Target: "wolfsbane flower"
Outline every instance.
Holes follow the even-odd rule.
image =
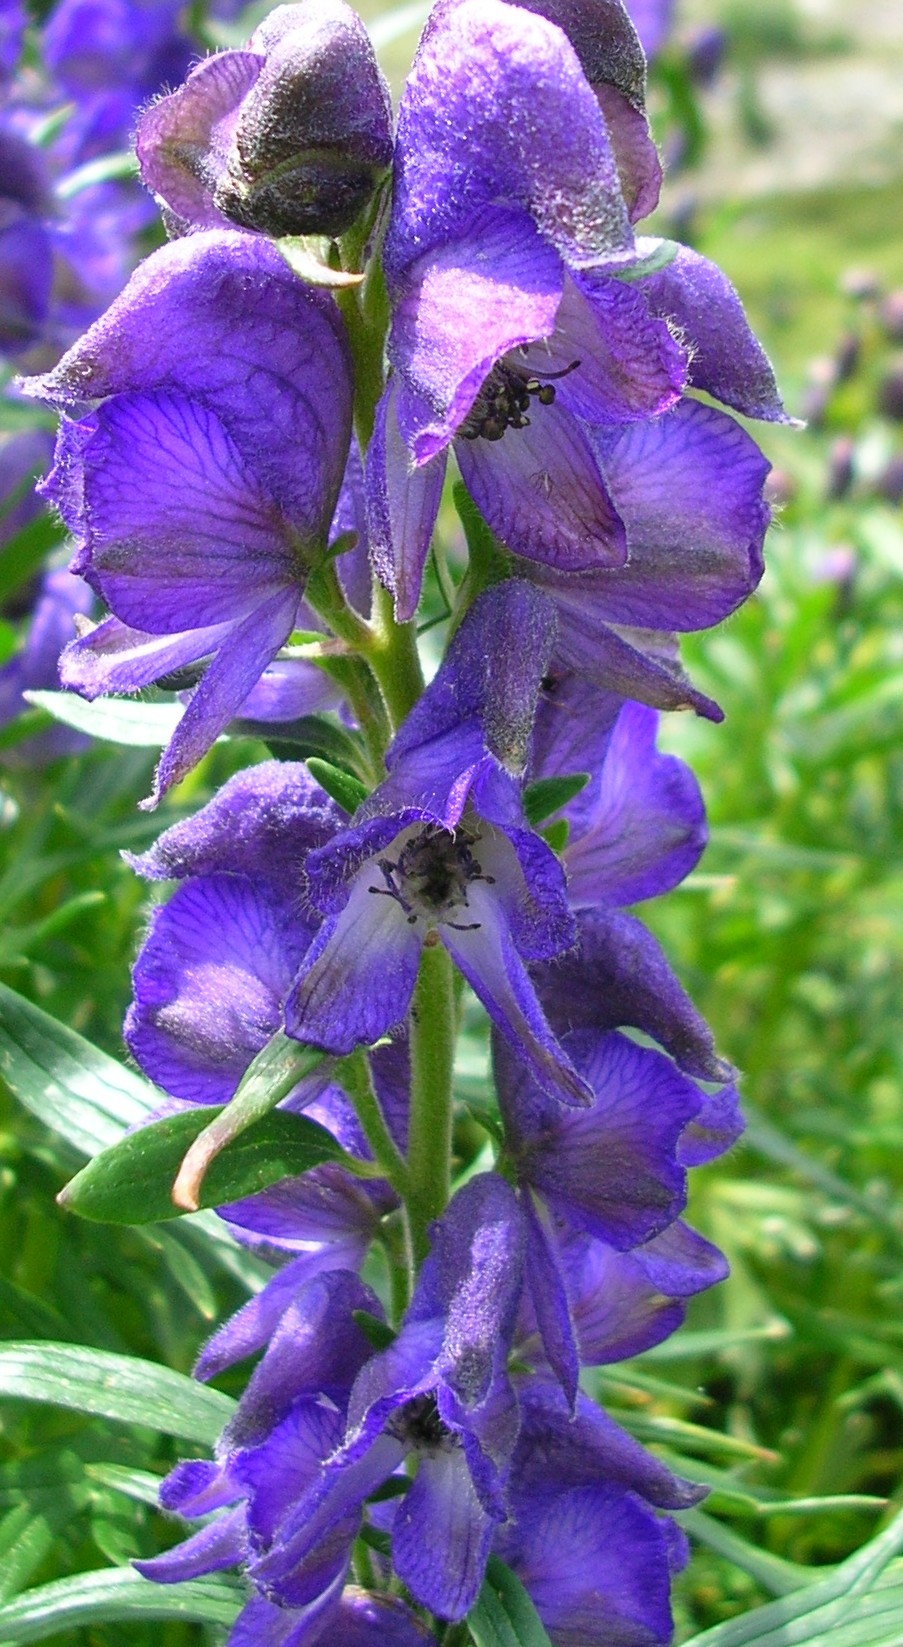
[[[146,110],[138,125],[137,152],[143,180],[164,204],[169,225],[176,233],[231,223],[276,236],[309,234],[341,235],[360,213],[392,159],[392,115],[389,94],[362,21],[342,0],[308,0],[275,8],[256,29],[244,49],[217,53],[196,66],[183,86]]]
[[[75,414],[62,419],[54,469],[44,487],[78,542],[73,564],[114,614],[67,650],[61,667],[64,683],[91,698],[109,690],[133,691],[186,664],[212,659],[158,767],[153,802],[194,765],[239,708],[295,625],[307,573],[323,553],[349,449],[352,381],[349,355],[338,314],[329,297],[302,285],[267,241],[237,232],[209,231],[166,246],[145,261],[114,304],[49,374],[23,382],[24,390]]]

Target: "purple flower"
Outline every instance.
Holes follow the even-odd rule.
[[[729,417],[681,396],[686,386],[700,387],[753,416],[783,417],[769,365],[750,332],[729,282],[704,259],[681,251],[672,274],[645,274],[661,256],[658,243],[634,243],[603,97],[607,58],[593,59],[584,7],[550,8],[548,17],[496,1],[463,0],[434,11],[401,103],[393,209],[386,245],[386,271],[394,309],[388,354],[395,373],[383,398],[367,463],[374,564],[405,619],[414,611],[450,442],[469,491],[492,530],[556,594],[573,589],[577,606],[593,603],[590,623],[672,630],[716,621],[747,595],[761,574],[761,545],[768,516],[760,495],[767,466],[754,444]],[[561,21],[593,68],[595,91]],[[603,632],[603,646],[617,654],[617,636]],[[628,79],[641,103],[642,75]],[[616,678],[606,685],[641,697]]]
[[[280,6],[265,19],[242,50],[221,52],[198,64],[182,87],[147,110],[138,125],[137,151],[144,181],[164,204],[174,231],[235,224],[277,236],[317,233],[341,235],[358,216],[392,159],[391,103],[363,23],[342,0],[312,0],[306,4]]]
[[[344,469],[350,431],[351,373],[340,321],[328,297],[302,286],[267,242],[234,232],[208,232],[162,248],[140,267],[119,299],[51,373],[27,382],[26,390],[77,412],[62,419],[54,470],[45,487],[78,542],[73,566],[109,605],[113,615],[66,651],[62,667],[64,682],[90,698],[109,690],[135,690],[188,663],[212,659],[157,769],[153,801],[189,771],[240,707],[295,625],[307,572],[323,553]]]
[[[521,1285],[522,1231],[514,1194],[501,1178],[489,1174],[473,1180],[455,1196],[442,1220],[434,1226],[432,1247],[396,1341],[362,1367],[350,1396],[345,1440],[322,1467],[317,1483],[294,1505],[269,1553],[250,1566],[251,1578],[282,1604],[297,1605],[311,1598],[324,1566],[325,1552],[356,1534],[362,1501],[412,1453],[418,1457],[418,1471],[392,1521],[392,1565],[418,1603],[446,1618],[460,1618],[471,1606],[480,1587],[494,1527],[505,1518],[505,1484],[518,1427],[516,1403],[506,1367]]]
[[[559,954],[573,944],[573,917],[568,913],[562,869],[549,847],[522,822],[520,787],[536,699],[551,640],[551,607],[524,583],[509,581],[486,592],[467,613],[438,674],[405,722],[385,758],[389,776],[360,809],[350,827],[306,860],[308,896],[323,918],[286,1006],[287,1033],[337,1054],[374,1041],[406,1017],[424,942],[442,942],[505,1036],[512,1041],[544,1087],[568,1103],[585,1101],[586,1093],[548,1029],[527,972],[528,963]]]
[[[570,1400],[575,1400],[579,1362],[614,1359],[617,1353],[634,1354],[661,1335],[662,1307],[724,1277],[720,1255],[688,1230],[670,1233],[685,1203],[687,1161],[682,1151],[687,1129],[708,1107],[708,1098],[665,1057],[622,1036],[585,1029],[565,1036],[563,1047],[594,1093],[588,1108],[564,1110],[540,1091],[504,1045],[496,1042],[495,1071],[505,1135],[505,1153],[519,1187],[525,1220],[533,1323],[543,1345],[539,1356],[556,1372]],[[624,1266],[614,1255],[636,1250],[638,1262]],[[620,1290],[620,1297],[597,1293],[600,1285]],[[594,1239],[591,1248],[574,1240],[579,1232]],[[690,1160],[704,1159],[690,1142]],[[524,1325],[528,1334],[533,1326],[529,1312]]]
[[[672,1636],[668,1574],[686,1564],[686,1538],[669,1518],[656,1515],[655,1508],[683,1509],[700,1498],[701,1491],[675,1478],[581,1394],[573,1416],[555,1387],[536,1380],[518,1390],[522,1422],[510,1479],[511,1517],[496,1534],[495,1549],[521,1577],[556,1647],[666,1647]]]
[[[302,766],[270,762],[235,776],[205,810],[168,831],[135,867],[151,876],[178,877],[181,883],[168,903],[157,908],[133,971],[134,998],[125,1020],[125,1041],[142,1070],[179,1103],[227,1103],[252,1059],[281,1026],[284,1001],[317,922],[285,891],[306,851],[337,831],[338,815]],[[219,1210],[239,1239],[285,1267],[213,1337],[201,1354],[197,1376],[212,1377],[236,1360],[261,1348],[310,1276],[327,1269],[359,1270],[383,1216],[396,1202],[382,1181],[361,1182],[339,1166],[325,1165]],[[328,1059],[284,1100],[284,1107],[304,1112],[328,1128],[348,1152],[368,1160],[369,1151],[348,1100]],[[400,1144],[405,1140],[408,1081],[405,1047],[387,1045],[371,1055],[376,1091]]]
[[[664,893],[680,883],[697,864],[707,840],[704,806],[696,779],[683,761],[656,751],[657,714],[645,706],[602,695],[580,676],[546,677],[534,744],[532,774],[538,778],[565,773],[590,772],[590,782],[562,811],[570,829],[562,855],[568,878],[568,899],[573,908],[628,905]]]

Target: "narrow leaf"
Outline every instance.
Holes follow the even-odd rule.
[[[647,248],[640,257],[624,267],[609,267],[605,272],[625,283],[633,283],[658,272],[673,262],[680,248],[678,243],[669,239],[656,239],[644,236],[642,244]]]
[[[467,1617],[467,1622],[476,1647],[552,1647],[548,1635],[525,1588],[512,1570],[496,1557],[490,1557],[485,1578],[476,1602]]]
[[[368,790],[360,780],[328,761],[317,757],[307,758],[306,764],[312,775],[329,796],[351,817],[368,795]]]
[[[51,714],[56,721],[103,741],[126,746],[161,749],[169,742],[184,713],[184,706],[179,703],[148,702],[123,698],[101,697],[89,703],[73,692],[34,690],[24,694],[27,701]]]
[[[524,810],[527,820],[534,828],[552,814],[562,809],[565,805],[585,788],[590,778],[589,773],[577,773],[541,779],[527,786],[523,799]]]
[[[189,1211],[198,1210],[204,1180],[212,1162],[230,1143],[254,1123],[267,1114],[307,1075],[323,1062],[324,1053],[277,1033],[261,1050],[247,1070],[232,1100],[196,1138],[187,1151],[172,1188],[172,1200],[178,1208]],[[237,1193],[211,1202],[205,1193],[205,1205],[222,1205],[224,1200],[240,1198]],[[338,1146],[331,1140],[335,1152],[331,1158],[339,1158]],[[278,1174],[279,1178],[289,1175],[293,1169]],[[262,1168],[266,1159],[260,1156],[259,1163]],[[240,1194],[253,1193],[243,1189]]]
[[[137,1225],[176,1218],[183,1209],[173,1203],[172,1186],[183,1160],[200,1136],[206,1137],[218,1118],[229,1113],[228,1109],[201,1107],[171,1116],[133,1132],[98,1155],[72,1179],[57,1199],[69,1210],[94,1221]],[[197,1206],[220,1206],[258,1192],[287,1177],[298,1175],[326,1161],[340,1159],[344,1152],[328,1130],[306,1117],[279,1110],[248,1125],[233,1143],[227,1138],[199,1184]]]
[[[137,1125],[160,1100],[154,1088],[27,1000],[0,983],[0,1073],[16,1098],[46,1125],[59,1133],[81,1154],[91,1155],[119,1138],[126,1127]]]
[[[307,284],[330,288],[345,288],[360,285],[365,274],[332,267],[327,260],[331,243],[327,237],[311,235],[284,237],[275,241],[277,250],[294,273]]]
[[[92,1624],[137,1619],[181,1620],[227,1628],[232,1624],[245,1599],[240,1588],[222,1579],[201,1579],[170,1586],[157,1585],[129,1570],[109,1569],[79,1575],[37,1587],[0,1609],[0,1637],[5,1647],[37,1640],[64,1630]]]
[[[230,1398],[169,1369],[141,1359],[60,1343],[20,1343],[5,1344],[0,1350],[0,1395],[51,1404],[136,1424],[195,1443],[212,1445],[234,1411],[235,1405]]]

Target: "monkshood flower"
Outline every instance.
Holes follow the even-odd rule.
[[[125,1019],[125,1041],[142,1071],[180,1103],[228,1103],[252,1059],[282,1025],[283,1005],[317,921],[285,888],[300,882],[304,855],[338,831],[339,814],[300,764],[267,762],[234,776],[205,809],[166,832],[146,856],[131,861],[141,874],[180,881],[173,898],[156,909],[133,971],[134,998]],[[363,1181],[330,1163],[219,1210],[239,1240],[284,1267],[204,1348],[196,1373],[206,1379],[262,1347],[311,1275],[329,1269],[359,1270],[383,1215],[397,1203],[383,1181]],[[366,1160],[370,1155],[353,1111],[328,1059],[284,1100],[284,1107],[303,1112],[325,1126],[351,1154]],[[388,1044],[371,1054],[372,1076],[381,1107],[401,1146],[405,1143],[408,1077],[405,1047]]]
[[[271,235],[342,234],[357,218],[392,160],[392,118],[389,94],[362,21],[342,0],[306,0],[301,4],[278,6],[257,28],[244,49],[218,53],[198,65],[181,88],[148,108],[138,126],[137,151],[143,180],[164,206],[168,224],[173,233],[233,223]]]
[[[760,495],[767,465],[752,440],[726,415],[681,395],[697,387],[754,416],[783,417],[773,377],[728,281],[707,261],[686,252],[666,284],[644,271],[660,258],[635,242],[606,119],[569,38],[547,18],[497,0],[463,0],[434,11],[403,96],[399,117],[395,194],[384,256],[394,318],[388,346],[393,375],[381,404],[367,465],[374,561],[403,618],[414,611],[449,448],[482,515],[502,542],[552,583],[601,580],[612,601],[608,622],[666,630],[716,621],[746,596],[761,574],[761,546],[768,517]],[[661,620],[677,590],[680,597],[670,622]]]
[[[433,1227],[431,1248],[397,1339],[362,1367],[349,1397],[346,1435],[340,1447],[322,1462],[316,1481],[291,1509],[266,1555],[250,1564],[249,1575],[273,1599],[293,1607],[310,1601],[319,1592],[329,1553],[351,1542],[359,1526],[363,1501],[411,1455],[418,1459],[417,1474],[392,1520],[392,1563],[416,1602],[444,1618],[460,1619],[473,1603],[481,1584],[493,1531],[506,1518],[506,1482],[518,1429],[517,1403],[505,1365],[515,1326],[523,1257],[522,1226],[514,1194],[502,1178],[489,1174],[474,1178],[454,1196],[443,1218]]]
[[[641,703],[623,702],[612,694],[602,694],[581,676],[560,676],[547,675],[534,734],[531,775],[537,778],[574,773],[590,773],[590,781],[561,811],[569,826],[562,856],[568,879],[568,897],[572,908],[623,907],[672,890],[694,869],[708,841],[704,805],[696,778],[684,761],[656,750],[658,714]]]
[[[349,448],[352,373],[338,313],[328,298],[298,281],[268,242],[236,232],[208,231],[171,244],[146,259],[112,307],[47,375],[24,382],[24,389],[74,413],[62,417],[55,467],[44,488],[78,542],[72,566],[106,603],[113,615],[67,650],[61,665],[64,683],[90,699],[108,691],[134,691],[187,664],[211,660],[159,764],[150,805],[191,768],[233,717],[295,626],[307,573],[323,555]]]
[[[519,1380],[518,1391],[521,1425],[509,1482],[510,1518],[495,1535],[494,1550],[515,1569],[527,1589],[555,1647],[666,1647],[673,1633],[669,1594],[669,1573],[685,1565],[688,1552],[685,1536],[670,1517],[656,1514],[656,1509],[684,1509],[705,1493],[674,1477],[582,1394],[572,1414],[557,1387],[537,1379]]]
[[[577,918],[578,945],[565,955],[531,969],[545,1010],[559,1034],[582,1028],[605,1030],[630,1026],[655,1039],[687,1074],[712,1083],[727,1083],[733,1071],[716,1053],[712,1035],[677,980],[659,944],[637,918],[623,913],[623,906],[672,890],[696,864],[706,842],[704,809],[696,780],[683,761],[655,750],[657,715],[647,707],[602,692],[584,677],[552,670],[545,678],[533,738],[530,775],[541,778],[589,771],[591,781],[561,810],[569,831],[562,855],[569,874],[568,896]],[[739,1134],[735,1095],[724,1099],[724,1115],[733,1114],[734,1138]]]
[[[501,1041],[496,1042],[495,1073],[504,1130],[506,1160],[519,1189],[526,1228],[530,1298],[545,1358],[573,1403],[581,1361],[609,1360],[616,1345],[631,1344],[620,1353],[633,1355],[661,1330],[660,1307],[669,1295],[655,1299],[655,1283],[667,1282],[675,1299],[702,1289],[727,1273],[718,1253],[688,1229],[672,1230],[686,1200],[686,1161],[710,1158],[735,1140],[736,1128],[723,1124],[731,1107],[722,1095],[711,1101],[664,1056],[621,1035],[586,1029],[565,1035],[563,1045],[592,1090],[593,1102],[583,1110],[564,1109],[544,1094]],[[713,1134],[705,1154],[692,1136],[683,1152],[688,1127],[702,1118]],[[640,1249],[640,1259],[631,1270],[612,1263],[608,1248],[620,1253]],[[597,1291],[599,1281],[617,1280],[623,1296],[616,1301]],[[580,1234],[594,1238],[598,1251],[574,1244]],[[583,1333],[578,1337],[575,1316],[583,1308]],[[657,1250],[650,1244],[672,1232]],[[636,1308],[629,1294],[637,1286]]]
[[[406,1018],[424,943],[442,942],[496,1023],[543,1085],[566,1103],[580,1103],[589,1096],[547,1027],[526,967],[570,949],[576,936],[559,861],[523,820],[520,790],[533,714],[555,627],[552,606],[523,582],[508,581],[485,592],[469,610],[438,673],[400,729],[386,756],[387,778],[358,810],[349,828],[306,859],[307,896],[323,918],[286,1005],[286,1033],[334,1053],[349,1053],[356,1045],[371,1044]]]

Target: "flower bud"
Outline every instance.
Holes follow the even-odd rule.
[[[301,4],[279,6],[254,33],[244,50],[219,52],[198,66],[179,90],[152,106],[139,121],[137,148],[142,177],[167,210],[169,225],[175,234],[229,222],[276,237],[316,233],[337,236],[350,227],[368,201],[392,155],[390,97],[362,22],[343,0],[308,0]]]

